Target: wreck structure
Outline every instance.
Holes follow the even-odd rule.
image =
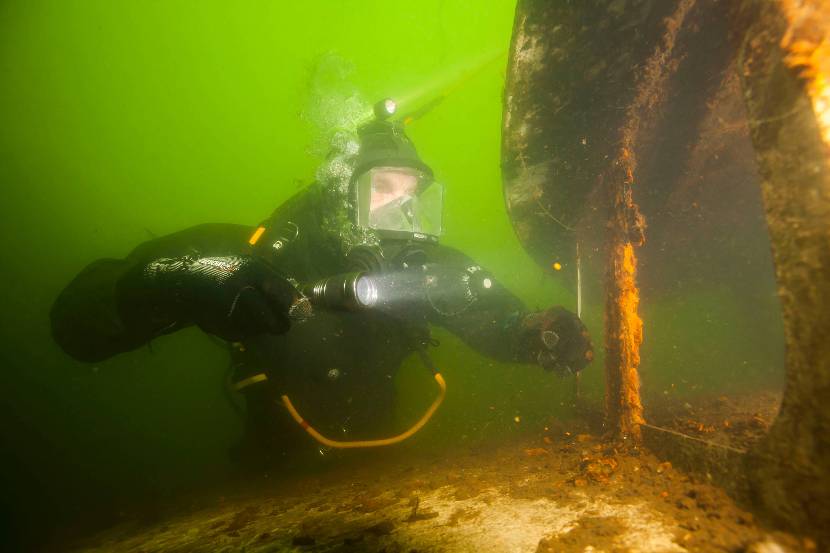
[[[759,514],[789,529],[811,533],[830,543],[830,341],[830,5],[820,0],[747,0],[732,2],[710,0],[561,2],[519,0],[514,26],[504,100],[502,163],[505,201],[519,239],[543,268],[564,259],[562,275],[581,297],[584,291],[604,313],[605,421],[609,435],[646,445],[689,468],[714,475]],[[648,403],[641,399],[641,346],[655,322],[642,312],[644,306],[706,286],[725,288],[750,320],[758,298],[777,292],[786,350],[786,380],[779,414],[764,437],[748,447],[721,447],[651,423]]]

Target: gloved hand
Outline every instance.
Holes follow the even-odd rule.
[[[119,294],[122,299],[122,313],[126,312],[125,320],[131,317],[141,320],[155,319],[157,323],[165,321],[176,328],[190,324],[196,324],[205,331],[229,341],[237,341],[259,334],[267,333],[278,334],[286,332],[290,328],[289,311],[300,297],[294,286],[256,257],[242,255],[238,256],[206,257],[191,256],[157,259],[129,274],[119,284]]]
[[[521,321],[521,336],[519,346],[524,354],[547,370],[556,372],[560,376],[578,373],[593,360],[593,349],[587,329],[576,315],[561,307],[554,307],[549,309],[525,315]]]

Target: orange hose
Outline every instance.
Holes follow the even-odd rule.
[[[322,435],[305,421],[292,404],[287,395],[281,395],[282,401],[292,417],[303,429],[317,441],[326,446],[334,448],[363,448],[385,446],[394,444],[404,441],[420,430],[430,419],[443,401],[446,393],[446,384],[440,373],[435,373],[434,377],[440,389],[440,393],[424,414],[411,428],[400,434],[389,438],[372,440],[341,441],[333,440]]]

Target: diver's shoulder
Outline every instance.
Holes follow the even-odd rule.
[[[249,225],[234,223],[227,223],[210,222],[198,224],[173,234],[180,234],[192,233],[206,235],[248,235],[254,227]]]
[[[296,192],[276,207],[269,218],[271,220],[281,220],[286,218],[295,217],[303,213],[314,212],[318,209],[321,204],[322,195],[321,194],[322,188],[319,183],[315,182],[305,186]]]
[[[433,244],[424,249],[429,262],[453,265],[468,265],[475,262],[472,258],[462,251],[454,247],[442,244]]]
[[[193,251],[206,252],[214,252],[233,251],[241,244],[245,244],[253,229],[253,226],[230,223],[202,223],[167,234],[153,238],[138,245],[131,251],[128,257],[136,259],[147,259],[161,257],[176,257]]]

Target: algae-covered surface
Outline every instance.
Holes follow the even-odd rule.
[[[235,486],[233,496],[217,493],[190,499],[170,507],[153,523],[126,522],[75,546],[72,551],[174,552],[195,551],[376,551],[611,552],[678,552],[763,551],[773,543],[787,551],[814,551],[813,542],[770,531],[705,478],[692,477],[659,460],[647,451],[601,440],[573,425],[571,429],[549,427],[540,437],[528,437],[494,448],[460,451],[440,457],[383,457],[289,480],[265,475],[244,487]]]

